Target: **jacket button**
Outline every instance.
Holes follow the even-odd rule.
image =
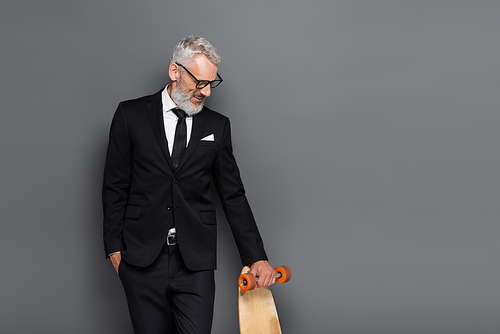
[[[173,178],[173,182],[176,183],[178,183],[178,180],[175,178]]]
[[[171,205],[173,204],[169,204],[167,207],[168,210],[171,210],[173,206]]]

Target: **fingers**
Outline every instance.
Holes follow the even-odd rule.
[[[257,288],[263,287],[267,287],[275,283],[276,279],[275,271],[270,264],[266,261],[259,261],[254,263],[251,267],[250,273],[251,273],[258,277]]]
[[[257,288],[262,287],[267,287],[275,283],[275,275],[274,271],[271,273],[266,272],[265,274],[261,274],[259,275],[259,279],[257,283]]]
[[[110,256],[111,261],[116,272],[118,275],[118,271],[121,260],[121,254],[119,253],[115,253]]]

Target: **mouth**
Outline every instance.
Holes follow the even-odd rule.
[[[205,96],[201,96],[193,95],[192,98],[194,103],[201,103],[203,101],[204,97]]]

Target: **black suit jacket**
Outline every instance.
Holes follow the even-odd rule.
[[[105,167],[103,189],[104,227],[104,242],[106,255],[121,250],[123,260],[130,264],[143,267],[150,265],[157,257],[165,243],[168,230],[175,225],[177,232],[178,244],[185,263],[190,270],[208,270],[216,268],[216,214],[210,185],[213,180],[219,195],[238,248],[242,262],[246,264],[267,258],[259,232],[247,200],[236,162],[232,153],[230,126],[228,118],[205,107],[200,113],[194,116],[191,138],[177,170],[173,168],[167,144],[163,121],[161,91],[156,94],[120,103],[112,120]],[[204,137],[214,134],[214,141],[200,141]]]

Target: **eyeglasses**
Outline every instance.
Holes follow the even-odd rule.
[[[208,84],[212,88],[218,87],[223,80],[220,76],[217,72],[217,79],[212,81],[204,80],[198,80],[189,70],[179,63],[174,63],[183,68],[186,72],[190,74],[192,78],[196,81],[196,88],[198,89],[202,89],[206,87]]]

